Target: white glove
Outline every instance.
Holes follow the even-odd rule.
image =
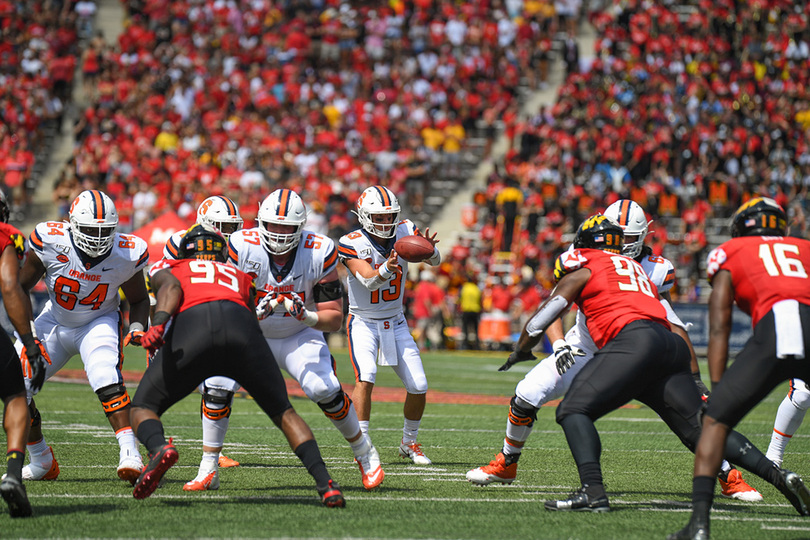
[[[318,317],[317,312],[307,310],[301,297],[297,293],[293,292],[288,296],[285,296],[284,301],[284,306],[288,313],[299,321],[311,327],[315,326],[318,321]]]
[[[279,304],[279,296],[275,293],[269,293],[262,298],[256,308],[256,314],[259,320],[263,320],[271,315]]]
[[[554,342],[552,346],[554,353],[556,367],[559,375],[563,375],[575,362],[575,356],[586,356],[585,352],[577,347],[571,347],[565,340],[561,339]]]

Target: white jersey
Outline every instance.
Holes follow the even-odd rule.
[[[29,239],[29,245],[41,260],[45,268],[44,280],[49,294],[48,306],[59,325],[70,327],[80,327],[101,316],[117,310],[120,304],[119,287],[148,264],[147,242],[136,236],[117,233],[111,251],[88,269],[81,257],[88,259],[74,244],[69,233],[70,225],[64,222],[44,222],[37,225]]]
[[[231,234],[229,242],[229,262],[241,270],[253,276],[258,289],[281,294],[298,293],[308,310],[314,309],[315,303],[313,292],[314,286],[337,267],[337,252],[334,242],[327,237],[307,230],[302,231],[301,241],[295,249],[294,256],[284,268],[275,267],[271,261],[271,254],[261,245],[259,228],[239,230]],[[297,320],[282,309],[277,309],[272,315],[259,322],[265,338],[282,338],[290,336],[310,327]]]
[[[386,319],[403,313],[403,292],[404,286],[403,277],[408,273],[408,262],[399,257],[401,269],[376,291],[370,291],[350,272],[348,278],[349,313],[365,318],[376,319]],[[376,270],[386,262],[396,240],[415,234],[416,226],[406,218],[398,224],[394,237],[388,240],[387,246],[382,246],[372,239],[365,230],[359,229],[342,236],[339,241],[339,256],[342,262],[349,259],[364,259]]]
[[[675,273],[673,264],[668,259],[650,254],[645,250],[640,264],[651,282],[657,287],[659,294],[669,291],[674,284]],[[576,315],[576,323],[565,336],[566,342],[585,351],[589,359],[598,349],[588,331],[585,318],[579,310]],[[683,322],[679,320],[670,322],[683,326]],[[573,245],[568,249],[573,251]],[[667,311],[669,317],[671,309]]]

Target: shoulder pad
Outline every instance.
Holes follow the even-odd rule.
[[[554,275],[555,281],[559,281],[565,275],[582,267],[587,262],[587,258],[577,249],[567,251],[559,256],[555,262]]]

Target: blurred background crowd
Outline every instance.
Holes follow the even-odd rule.
[[[399,196],[406,216],[422,227],[439,227],[444,262],[437,270],[417,269],[410,282],[409,315],[424,347],[498,347],[506,343],[550,291],[553,259],[568,246],[580,221],[623,197],[639,202],[653,221],[648,241],[655,253],[669,258],[677,268],[676,302],[706,301],[705,255],[726,237],[727,218],[743,202],[757,194],[772,197],[788,211],[792,235],[805,236],[810,175],[810,5],[784,0],[585,1],[575,0],[390,0],[386,2],[323,0],[122,0],[123,30],[110,40],[96,22],[100,0],[23,2],[0,0],[0,179],[14,206],[13,221],[30,219],[32,193],[41,188],[51,191],[55,219],[65,219],[72,198],[85,189],[102,189],[115,200],[123,233],[136,230],[169,211],[192,222],[199,202],[213,194],[227,195],[238,203],[247,228],[253,225],[260,201],[273,189],[287,186],[300,194],[310,210],[308,228],[336,238],[357,225],[352,210],[358,194],[369,185],[384,184]],[[48,186],[39,186],[56,139],[71,136],[73,149]],[[467,198],[460,216],[452,216],[453,229],[437,225],[447,201],[460,192]],[[532,108],[532,95],[554,92],[551,102]],[[472,172],[485,163],[489,172],[479,184],[471,184]],[[585,32],[592,34],[592,48],[581,49]]]

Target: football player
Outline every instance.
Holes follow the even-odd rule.
[[[329,507],[344,507],[345,500],[339,488],[330,477],[310,428],[293,409],[288,399],[284,379],[277,365],[268,360],[272,354],[261,332],[253,309],[255,290],[252,276],[226,264],[227,246],[225,239],[215,230],[199,224],[189,229],[179,244],[178,260],[160,260],[150,271],[157,298],[153,325],[143,337],[143,345],[151,353],[159,351],[146,371],[133,400],[132,423],[138,437],[150,452],[150,461],[135,485],[133,495],[137,500],[150,496],[158,486],[164,474],[178,460],[178,454],[170,440],[167,444],[159,417],[172,405],[187,395],[205,379],[220,374],[239,380],[271,419],[283,432],[293,450],[315,480],[322,503]]]
[[[564,337],[560,319],[554,322],[546,332],[554,353],[531,370],[517,386],[511,405],[503,449],[490,464],[468,471],[467,480],[477,485],[487,485],[493,482],[510,483],[515,480],[518,460],[531,431],[538,409],[549,401],[564,396],[574,377],[594,355],[597,349],[590,336],[584,315],[578,310],[575,324]],[[619,200],[608,207],[604,214],[619,223],[624,233],[622,253],[640,264],[649,280],[655,285],[673,331],[682,337],[689,347],[692,374],[702,395],[708,395],[708,390],[702,382],[696,356],[684,324],[672,309],[670,290],[674,283],[674,267],[669,260],[652,254],[651,248],[644,243],[650,225],[641,206],[630,200]],[[737,470],[724,460],[720,480],[723,496],[754,502],[762,500],[761,494],[745,482]],[[566,360],[572,365],[561,374],[557,369],[557,363]],[[500,370],[508,370],[512,364],[508,361]]]
[[[576,234],[573,250],[560,255],[555,264],[556,288],[523,329],[513,354],[518,359],[531,356],[531,349],[539,342],[547,328],[575,302],[588,320],[589,333],[598,349],[593,358],[582,367],[556,411],[556,420],[562,427],[578,469],[582,486],[565,499],[545,501],[546,510],[605,512],[611,510],[604,487],[600,462],[601,442],[594,425],[595,420],[633,399],[639,400],[654,410],[689,449],[694,449],[700,434],[699,417],[703,402],[691,374],[689,348],[685,341],[671,330],[667,311],[660,301],[657,289],[638,262],[622,254],[623,230],[616,221],[599,213],[581,224]],[[732,432],[725,457],[765,479],[779,489],[799,509],[799,499],[786,485],[784,476],[751,442],[737,432]],[[571,367],[572,356],[560,356],[556,366],[558,373],[563,374]]]
[[[183,490],[194,491],[216,490],[219,486],[218,468],[239,466],[238,462],[221,453],[229,422],[234,393],[240,388],[239,384],[231,379],[217,376],[204,381],[200,387],[203,442],[203,456],[196,477],[185,484]],[[238,207],[234,201],[224,196],[210,196],[198,206],[196,223],[215,229],[228,241],[231,234],[241,229],[243,224]],[[177,259],[181,240],[186,231],[178,231],[171,236],[167,242],[163,253],[165,259]]]
[[[3,426],[7,439],[7,472],[0,483],[0,493],[7,503],[11,518],[32,516],[32,509],[22,482],[22,472],[30,421],[23,370],[18,356],[6,332],[0,332],[0,397],[4,404]],[[9,210],[6,196],[0,190],[0,290],[6,311],[23,345],[22,361],[32,381],[31,386],[38,390],[44,380],[48,355],[35,334],[30,298],[23,290],[18,280],[20,267],[26,257],[25,238],[15,227],[8,224]]]
[[[790,378],[810,379],[810,366],[805,359],[810,346],[810,290],[807,286],[810,263],[810,241],[787,236],[787,215],[773,199],[757,197],[742,205],[733,215],[731,223],[731,239],[711,251],[707,260],[707,273],[712,289],[709,301],[709,334],[708,361],[712,392],[703,420],[703,428],[695,453],[691,518],[686,527],[668,537],[672,539],[708,538],[715,477],[721,462],[724,448],[732,446],[729,435],[731,429],[777,385]],[[752,317],[753,334],[730,367],[726,369],[731,328],[732,308],[735,301],[739,308]],[[797,474],[774,466],[773,470],[783,483],[779,486],[802,516],[810,515],[810,492]]]
[[[299,195],[288,189],[278,189],[270,194],[261,204],[257,215],[258,227],[237,231],[231,235],[229,245],[229,261],[238,268],[254,276],[258,287],[267,293],[256,308],[262,331],[278,365],[297,381],[309,399],[316,403],[349,443],[360,469],[364,487],[369,490],[379,486],[384,477],[378,453],[367,434],[361,431],[355,406],[342,389],[334,370],[334,364],[323,333],[339,331],[343,320],[343,293],[336,269],[337,251],[332,239],[303,229],[307,216],[305,206]]]
[[[403,434],[399,447],[399,455],[417,465],[428,465],[432,462],[424,453],[417,437],[426,402],[427,382],[419,350],[411,334],[403,312],[404,279],[408,269],[408,263],[399,258],[393,247],[397,239],[414,234],[426,237],[434,246],[434,254],[425,262],[433,266],[440,264],[442,258],[435,246],[437,242],[435,233],[431,238],[427,229],[424,236],[409,219],[400,220],[400,206],[396,197],[389,189],[381,186],[373,186],[363,191],[356,204],[356,212],[361,228],[348,233],[339,239],[339,257],[348,270],[349,312],[346,325],[351,359],[355,371],[356,381],[353,397],[364,432],[368,432],[371,408],[371,400],[377,372],[377,365],[390,366],[402,381],[406,390]]]
[[[29,239],[29,255],[21,271],[20,282],[27,292],[43,277],[50,298],[35,322],[35,328],[49,353],[52,362],[46,369],[46,380],[53,376],[75,355],[80,355],[90,384],[97,396],[118,440],[120,457],[117,472],[121,479],[134,483],[142,471],[143,464],[129,420],[130,399],[122,377],[123,346],[129,343],[139,344],[149,314],[149,302],[143,271],[148,261],[147,243],[137,236],[117,233],[118,215],[113,202],[104,192],[88,189],[77,196],[69,210],[69,222],[44,222],[37,225]],[[28,449],[32,461],[23,470],[23,479],[54,480],[59,474],[59,467],[52,450],[42,435],[40,414],[33,399],[36,390],[27,380],[32,420]],[[120,309],[119,286],[130,303],[130,325],[128,335],[123,335],[123,318]]]

